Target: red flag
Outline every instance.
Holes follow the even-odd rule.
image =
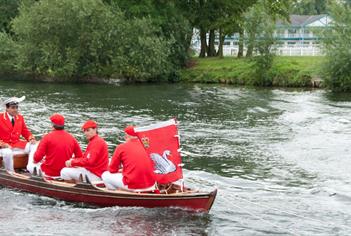
[[[145,149],[149,156],[152,160],[154,164],[154,171],[156,175],[156,179],[158,183],[163,184],[173,182],[183,177],[182,172],[181,164],[182,164],[181,156],[179,152],[179,138],[175,119],[171,119],[171,120],[144,127],[137,127],[134,129],[139,139],[142,143]]]

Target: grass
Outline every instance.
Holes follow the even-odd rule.
[[[194,58],[193,61],[194,67],[183,69],[181,73],[181,80],[188,82],[213,83],[224,83],[242,85],[254,85],[257,79],[253,78],[255,75],[254,63],[251,59],[241,58],[226,57],[222,59],[216,58],[206,58],[202,59],[198,58]],[[324,57],[311,57],[306,56],[300,57],[284,57],[278,56],[274,58],[272,67],[266,71],[269,76],[271,86],[294,87],[307,87],[312,86],[312,80],[320,77],[322,64],[324,60]]]

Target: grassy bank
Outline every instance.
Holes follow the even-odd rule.
[[[256,85],[257,81],[255,77],[254,64],[252,60],[244,58],[240,59],[231,57],[227,57],[222,59],[214,58],[208,58],[204,59],[194,58],[193,65],[189,68],[182,70],[181,75],[181,80],[187,82],[212,83],[224,83],[240,85]],[[278,56],[274,58],[273,66],[268,71],[271,86],[294,87],[309,87],[316,86],[316,80],[318,85],[320,78],[320,72],[324,57],[282,57]]]

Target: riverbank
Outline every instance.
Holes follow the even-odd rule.
[[[190,62],[188,67],[181,70],[179,81],[187,83],[217,83],[250,86],[254,86],[263,87],[257,84],[258,80],[254,65],[254,60],[243,58],[226,57],[222,59],[216,58],[193,58]],[[267,71],[268,79],[267,86],[280,87],[323,87],[323,81],[321,75],[321,68],[325,57],[282,57],[278,56],[274,58],[272,67]],[[42,76],[30,74],[14,73],[0,73],[0,77],[22,80],[61,83],[83,83],[110,84],[133,83],[132,81],[121,78],[105,78],[95,77],[73,78],[65,78]],[[142,82],[140,81],[133,81],[135,82]]]
[[[190,67],[182,70],[181,73],[181,81],[187,82],[206,83],[222,83],[240,85],[255,85],[254,74],[254,63],[251,59],[241,58],[226,57],[222,59],[216,58],[194,58]],[[271,85],[279,87],[322,87],[321,69],[324,57],[284,57],[278,56],[274,58],[272,69],[271,67],[268,72]]]

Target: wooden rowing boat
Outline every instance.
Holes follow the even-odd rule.
[[[211,192],[203,192],[186,188],[182,188],[178,185],[172,184],[162,188],[156,193],[150,192],[144,193],[140,193],[118,190],[109,190],[101,183],[83,183],[73,184],[45,178],[41,176],[31,175],[25,172],[21,172],[10,174],[4,169],[0,167],[0,185],[2,186],[58,199],[71,202],[84,203],[88,205],[92,205],[102,207],[118,206],[125,207],[145,207],[149,208],[160,207],[177,207],[196,211],[209,212],[217,194],[217,189]]]

